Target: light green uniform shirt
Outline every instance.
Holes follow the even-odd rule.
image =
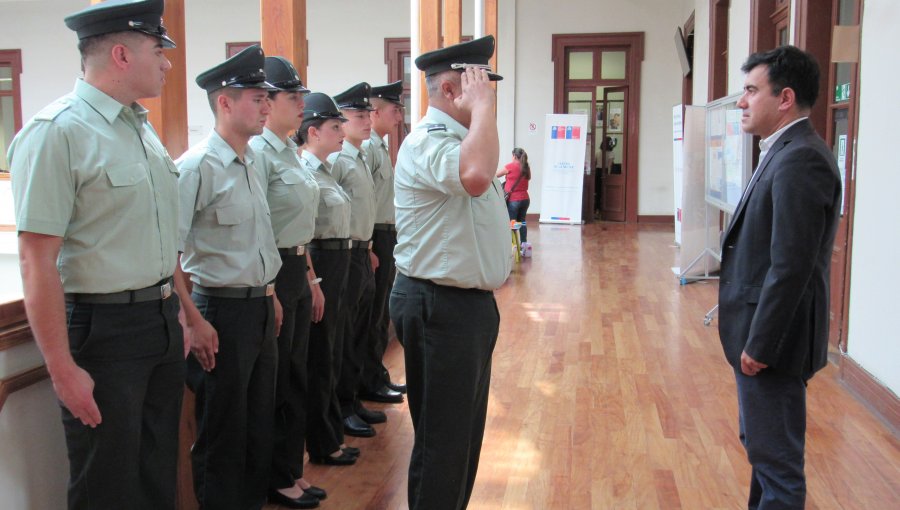
[[[330,163],[320,161],[316,156],[307,151],[302,151],[301,162],[305,169],[311,172],[315,178],[320,190],[320,196],[314,234],[314,239],[346,239],[350,237],[350,224],[351,208],[350,199],[332,175],[332,169]]]
[[[430,106],[423,120],[405,139],[399,151],[395,176],[396,223],[398,242],[394,252],[397,270],[406,276],[430,280],[440,285],[487,290],[494,290],[502,285],[511,271],[512,256],[508,215],[499,181],[495,178],[485,194],[472,198],[461,184],[459,172],[460,144],[469,131],[445,113]]]
[[[332,166],[331,173],[349,197],[351,202],[350,237],[355,240],[367,241],[371,239],[375,221],[375,190],[371,172],[365,161],[365,153],[345,140],[341,151],[330,155],[328,159]]]
[[[146,118],[147,111],[137,103],[125,106],[79,78],[73,92],[47,106],[27,123],[11,144],[8,154],[18,231],[62,237],[63,241],[57,264],[64,291],[68,293],[110,293],[147,287],[174,273],[177,261],[178,219],[177,170]]]
[[[180,233],[183,271],[190,273],[192,282],[207,287],[258,287],[273,281],[282,263],[276,247],[264,188],[253,162],[255,154],[248,146],[242,163],[235,152],[214,129],[209,136],[189,150],[175,162],[181,173],[179,180],[180,210]]]
[[[307,244],[313,237],[319,198],[319,188],[311,172],[301,166],[296,144],[290,138],[282,140],[268,128],[264,128],[263,134],[252,138],[249,143],[256,156],[255,165],[267,191],[267,199],[271,215],[272,227],[278,249]]]
[[[367,163],[371,169],[375,188],[376,205],[375,224],[391,224],[395,223],[394,194],[394,171],[388,146],[382,137],[377,134],[373,128],[370,138],[363,143],[363,149],[367,157]]]

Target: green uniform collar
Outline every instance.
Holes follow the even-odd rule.
[[[74,92],[78,97],[82,99],[102,116],[110,125],[116,120],[126,106],[111,97],[79,77],[76,81]],[[148,111],[138,103],[134,103],[129,107],[142,125],[145,122]]]
[[[249,145],[245,149],[245,156],[243,162],[238,156],[231,146],[213,129],[209,138],[209,146],[216,154],[225,166],[236,160],[241,164],[248,166],[253,162],[252,158],[253,152]]]
[[[297,146],[295,142],[289,138],[285,141],[280,138],[272,131],[268,127],[264,127],[262,138],[278,153],[280,153],[286,149],[296,151]]]

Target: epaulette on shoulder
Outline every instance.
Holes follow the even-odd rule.
[[[71,106],[70,102],[64,99],[60,99],[50,104],[45,107],[34,116],[35,121],[52,121]]]
[[[178,167],[179,171],[183,170],[195,169],[199,167],[207,153],[204,151],[187,151],[178,161]]]
[[[447,129],[446,124],[436,123],[434,124],[428,124],[427,127],[427,133],[442,131],[446,131]]]

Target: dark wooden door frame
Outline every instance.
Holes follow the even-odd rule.
[[[630,165],[626,181],[626,210],[625,221],[629,223],[637,223],[639,206],[638,200],[640,125],[639,120],[640,114],[641,67],[644,57],[644,32],[625,32],[619,33],[569,34],[552,34],[552,52],[551,57],[554,63],[554,113],[561,113],[565,112],[566,50],[572,47],[601,46],[625,49],[627,55],[626,70],[626,81],[630,89],[627,107],[627,120],[629,143],[627,149],[627,157]]]

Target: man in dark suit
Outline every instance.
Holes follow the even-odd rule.
[[[805,500],[804,450],[806,421],[806,382],[827,363],[830,257],[840,210],[842,183],[832,155],[807,118],[818,93],[819,68],[812,56],[794,47],[784,46],[771,51],[751,55],[741,69],[746,73],[744,92],[737,105],[743,110],[742,130],[761,137],[760,162],[724,235],[719,296],[719,333],[726,357],[736,372],[741,438],[753,468],[748,509],[803,509]]]

